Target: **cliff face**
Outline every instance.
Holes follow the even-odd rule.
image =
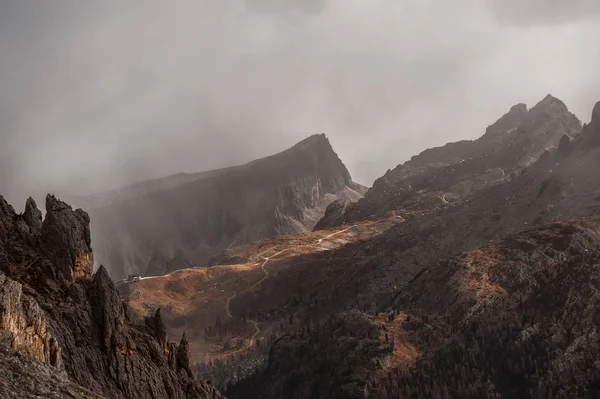
[[[46,201],[47,214],[44,220],[34,201],[29,199],[24,214],[17,214],[0,196],[0,338],[0,363],[8,365],[15,370],[12,378],[23,382],[17,385],[6,381],[0,382],[0,396],[10,398],[33,397],[44,392],[67,392],[74,397],[144,398],[170,397],[175,398],[219,398],[219,394],[213,388],[190,377],[189,364],[186,360],[187,344],[185,340],[178,346],[167,341],[166,332],[160,322],[160,312],[149,322],[139,326],[131,321],[127,307],[122,302],[114,285],[103,266],[93,275],[93,256],[90,246],[89,216],[81,210],[77,210],[49,195]],[[56,390],[44,385],[56,381]],[[37,372],[26,372],[34,368]]]
[[[282,234],[292,234],[311,230],[324,213],[326,207],[337,198],[358,200],[366,189],[352,182],[347,170],[323,134],[310,137],[284,152],[237,167],[193,175],[178,175],[151,182],[142,183],[113,192],[85,199],[82,205],[90,211],[96,255],[100,262],[111,265],[110,273],[116,278],[123,277],[128,273],[145,273],[151,259],[171,259],[177,256],[192,264],[205,264],[211,256],[228,247]],[[164,266],[153,261],[149,274],[160,274]]]
[[[528,111],[524,104],[516,105],[495,123],[487,128],[485,134],[477,140],[451,143],[444,146],[427,150],[387,173],[375,182],[373,186],[356,206],[350,208],[339,220],[338,224],[348,220],[352,221],[393,210],[404,209],[411,211],[428,211],[458,203],[467,199],[475,193],[487,188],[510,180],[546,152],[557,148],[563,135],[571,139],[580,134],[581,126],[579,121],[560,100],[549,95]],[[332,226],[331,220],[326,226]]]

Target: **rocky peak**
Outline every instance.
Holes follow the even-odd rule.
[[[191,370],[190,363],[190,359],[189,344],[187,340],[185,331],[184,331],[179,345],[177,349],[176,362],[177,360],[177,367],[184,370],[190,378],[193,374]]]
[[[93,313],[100,330],[103,344],[105,349],[108,351],[113,343],[113,337],[120,333],[124,318],[125,320],[123,307],[118,292],[105,267],[101,265],[93,278],[93,285],[91,298],[93,305]]]
[[[29,197],[26,202],[25,209],[23,214],[23,218],[26,223],[34,234],[39,234],[41,231],[43,222],[42,213],[37,207],[37,205],[33,198]]]
[[[157,308],[155,312],[154,316],[150,316],[145,319],[145,323],[151,330],[163,352],[166,352],[167,348],[168,340],[167,326],[162,316],[161,308]]]
[[[563,137],[574,138],[581,132],[581,124],[577,117],[568,111],[564,103],[555,97],[548,95],[528,111],[524,104],[517,104],[493,124],[488,127],[484,135],[478,139],[470,141],[466,140],[426,150],[375,181],[374,185],[358,203],[344,212],[343,216],[334,218],[333,223],[356,220],[389,211],[402,209],[428,211],[459,203],[475,193],[493,185],[501,184],[531,165],[542,156],[555,150],[563,139],[563,149],[568,144]],[[335,214],[335,208],[331,208],[330,217]],[[333,225],[327,221],[327,226]]]
[[[576,144],[574,143],[577,147],[584,150],[587,148],[595,148],[600,146],[600,101],[595,106],[592,112],[592,117],[590,123],[584,126],[581,134]]]
[[[178,345],[167,342],[166,326],[158,310],[146,326],[133,323],[127,309],[105,267],[101,266],[92,277],[93,259],[90,244],[89,218],[85,212],[77,210],[51,196],[46,199],[47,214],[40,227],[40,213],[33,200],[28,200],[25,212],[20,216],[0,195],[0,366],[10,355],[9,363],[22,366],[13,368],[11,378],[27,381],[22,389],[27,395],[3,392],[4,382],[0,374],[0,397],[38,397],[39,392],[53,392],[53,386],[38,386],[48,382],[26,368],[34,359],[37,365],[51,374],[59,372],[63,377],[80,386],[79,394],[71,397],[88,397],[80,393],[89,392],[91,397],[146,399],[155,398],[215,399],[222,396],[212,387],[195,380],[185,360],[186,340]]]
[[[591,122],[595,124],[600,124],[600,101],[598,102],[597,102],[593,110]]]
[[[324,133],[319,134],[314,134],[299,142],[289,149],[289,151],[303,151],[310,150],[321,149],[333,152],[333,149],[328,139]]]
[[[539,113],[544,112],[554,116],[569,112],[567,106],[559,99],[555,97],[549,94],[533,107],[529,112],[534,115]]]
[[[506,132],[516,128],[521,124],[528,113],[527,105],[520,103],[511,107],[508,113],[505,114],[492,125],[486,129],[486,135],[483,136],[484,138],[495,133],[506,133]]]
[[[93,222],[94,249],[97,262],[106,265],[114,278],[123,278],[130,274],[158,275],[194,265],[204,265],[213,256],[229,247],[279,235],[293,234],[311,230],[323,215],[327,206],[337,198],[358,200],[365,193],[365,188],[353,182],[347,169],[335,152],[324,133],[309,137],[285,151],[238,166],[188,176],[182,182],[176,175],[163,179],[159,189],[148,191],[134,191],[131,195],[123,193],[115,197],[103,195],[103,206],[89,209]],[[169,259],[162,259],[151,255],[158,249],[169,255]],[[178,259],[170,260],[174,250],[179,250],[183,256]]]
[[[69,205],[57,199],[52,195],[48,195],[46,199],[46,216],[42,224],[41,235],[42,244],[48,256],[56,268],[57,277],[63,277],[69,282],[91,277],[93,272],[93,256],[91,248],[90,219],[87,213],[80,209],[74,211]]]

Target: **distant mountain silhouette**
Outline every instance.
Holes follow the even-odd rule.
[[[195,174],[180,174],[136,184],[83,199],[79,205],[89,211],[92,221],[92,238],[97,261],[107,266],[113,278],[122,278],[129,274],[145,274],[152,258],[152,267],[147,271],[152,275],[164,274],[167,270],[166,263],[156,262],[157,258],[186,260],[187,264],[202,265],[213,255],[228,247],[282,234],[292,234],[311,230],[323,215],[327,205],[338,199],[358,200],[364,193],[365,188],[353,182],[348,171],[336,154],[324,133],[310,137],[281,153],[251,162],[245,165]],[[172,262],[169,271],[177,269]]]

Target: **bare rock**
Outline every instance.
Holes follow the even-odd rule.
[[[185,371],[189,377],[193,376],[191,369],[190,353],[189,348],[189,344],[187,340],[185,332],[184,331],[182,338],[178,347],[177,348],[177,368]]]
[[[90,278],[93,272],[93,256],[91,248],[90,223],[89,215],[84,211],[80,209],[74,211],[69,205],[57,199],[52,195],[48,195],[46,199],[46,209],[47,213],[42,225],[41,238],[46,254],[56,268],[57,276],[61,276],[70,282]]]
[[[31,230],[32,234],[39,234],[41,231],[43,222],[42,217],[42,212],[38,208],[36,203],[33,198],[29,197],[26,202],[25,209],[23,215],[24,220]]]
[[[347,220],[347,215],[349,215],[352,208],[356,203],[355,201],[340,199],[331,203],[327,208],[323,217],[317,224],[313,230],[321,230],[330,228],[344,224]]]
[[[215,388],[195,379],[185,367],[184,346],[168,342],[165,325],[158,310],[149,326],[137,325],[132,322],[114,284],[103,266],[92,276],[93,258],[90,245],[89,217],[82,210],[76,210],[51,196],[47,198],[47,215],[40,228],[38,211],[33,201],[29,201],[24,214],[19,216],[0,195],[0,366],[6,365],[14,370],[12,375],[0,372],[0,396],[11,398],[50,397],[142,399],[159,398],[192,399],[222,398]],[[17,386],[9,378],[19,381]]]

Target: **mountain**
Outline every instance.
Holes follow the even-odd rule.
[[[70,206],[49,195],[46,199],[46,214],[44,220],[33,199],[28,200],[23,214],[16,214],[13,208],[0,195],[0,366],[0,397],[7,398],[71,397],[76,398],[222,398],[215,388],[207,383],[195,380],[189,361],[189,347],[185,334],[178,345],[169,341],[160,310],[140,323],[134,321],[128,308],[121,300],[114,284],[103,266],[93,275],[93,254],[91,250],[89,215],[80,209],[73,211]]]
[[[377,180],[362,200],[351,206],[342,214],[333,206],[326,214],[327,219],[318,224],[317,228],[327,228],[339,224],[395,209],[419,210],[425,212],[464,200],[479,191],[493,185],[508,181],[538,159],[544,152],[557,148],[562,137],[575,138],[581,130],[581,123],[567,108],[563,102],[549,94],[529,111],[524,103],[516,105],[495,123],[487,128],[485,134],[477,140],[451,143],[441,147],[426,150],[405,163],[388,172]]]
[[[211,256],[229,247],[277,235],[298,233],[311,230],[323,215],[328,204],[337,199],[359,199],[366,189],[352,181],[349,172],[335,153],[324,134],[309,137],[286,151],[236,167],[196,174],[181,174],[142,183],[83,199],[80,205],[91,213],[92,233],[96,255],[100,263],[108,265],[110,274],[117,279],[135,273],[158,275],[175,270],[181,262],[197,265],[205,264]],[[176,257],[181,260],[167,267],[167,261]]]
[[[119,350],[123,335],[135,338],[136,349],[145,341],[164,343],[166,334],[185,337],[177,349],[171,344],[149,360],[145,351],[138,349],[132,363],[169,377],[175,373],[180,378],[178,387],[193,386],[217,396],[206,384],[191,381],[191,373],[200,381],[209,380],[230,398],[303,398],[310,397],[365,398],[426,397],[502,398],[595,397],[600,390],[600,366],[596,360],[600,279],[597,266],[600,262],[600,180],[596,179],[600,164],[600,103],[593,109],[591,122],[579,130],[566,122],[573,120],[561,101],[549,96],[529,111],[518,105],[476,144],[467,144],[477,156],[455,150],[472,164],[461,173],[443,149],[438,157],[448,164],[440,169],[424,157],[431,179],[416,195],[399,190],[397,205],[390,194],[378,203],[365,199],[358,202],[333,201],[323,229],[267,238],[239,246],[229,246],[201,268],[192,267],[182,255],[170,259],[151,252],[153,262],[170,269],[185,267],[165,275],[116,284],[105,291],[93,287],[109,285],[105,268],[92,277],[86,213],[75,211],[72,221],[60,222],[53,209],[42,223],[68,227],[75,235],[65,235],[59,227],[43,228],[35,207],[29,204],[22,216],[7,211],[4,224],[15,238],[0,241],[12,260],[0,268],[9,278],[27,288],[22,291],[44,305],[59,343],[70,342],[61,331],[67,328],[81,332],[83,344],[61,346],[60,354],[70,380],[58,380],[61,390],[74,389],[71,383],[109,396],[123,376],[105,370],[123,370],[119,359],[130,354]],[[98,390],[73,370],[85,367],[78,357],[89,354],[111,361],[94,363],[106,388]],[[442,203],[427,200],[437,195],[438,181],[473,188],[455,200]],[[32,340],[19,338],[0,354],[0,363],[12,366],[20,344]],[[52,379],[57,350],[48,339],[48,354],[37,357],[50,360],[40,380]],[[479,180],[490,167],[500,167],[508,175],[498,180]],[[28,250],[49,259],[54,266],[38,266],[35,254],[23,256]],[[15,335],[24,328],[12,317],[5,323]],[[96,304],[111,302],[99,309],[122,309],[125,316],[97,310]],[[56,280],[78,287],[56,292]],[[117,288],[125,300],[125,307],[112,295]],[[41,239],[30,238],[28,232],[41,230]],[[76,296],[78,306],[60,302]],[[33,354],[46,353],[33,344]],[[87,285],[87,279],[107,282]],[[512,136],[514,124],[521,135]],[[407,206],[415,201],[423,206]]]
[[[402,291],[385,314],[378,317],[355,311],[326,318],[314,327],[284,336],[271,347],[265,367],[250,377],[233,386],[228,394],[229,398],[367,397],[372,398],[410,397],[453,398],[555,398],[596,397],[600,391],[600,369],[595,354],[600,348],[598,338],[600,299],[600,218],[596,216],[551,224],[511,236],[490,246],[456,255],[425,270]]]
[[[339,248],[318,261],[297,262],[304,271],[297,270],[295,275],[319,271],[318,264],[327,263],[327,270],[311,276],[328,290],[318,289],[316,284],[302,286],[306,302],[318,304],[320,316],[311,327],[288,333],[272,345],[263,366],[250,376],[230,386],[227,397],[276,397],[284,392],[296,392],[327,397],[433,397],[498,398],[595,397],[600,387],[600,368],[591,354],[597,350],[596,330],[600,319],[596,317],[600,284],[597,267],[600,250],[600,219],[596,216],[599,209],[600,185],[596,172],[600,166],[600,106],[599,102],[594,109],[591,122],[572,140],[566,135],[560,139],[558,148],[544,153],[536,161],[508,180],[479,190],[465,200],[411,218],[366,241]],[[363,326],[364,332],[352,332],[363,341],[356,345],[382,349],[356,353],[364,367],[360,373],[346,374],[330,366],[343,363],[347,353],[332,351],[348,339],[337,318],[350,308],[366,312],[363,317],[384,313],[389,319],[379,327],[388,334],[374,334],[368,323]],[[303,355],[294,358],[285,354],[297,350]],[[330,370],[331,378],[320,378],[325,370]],[[330,353],[327,358],[317,354]]]

